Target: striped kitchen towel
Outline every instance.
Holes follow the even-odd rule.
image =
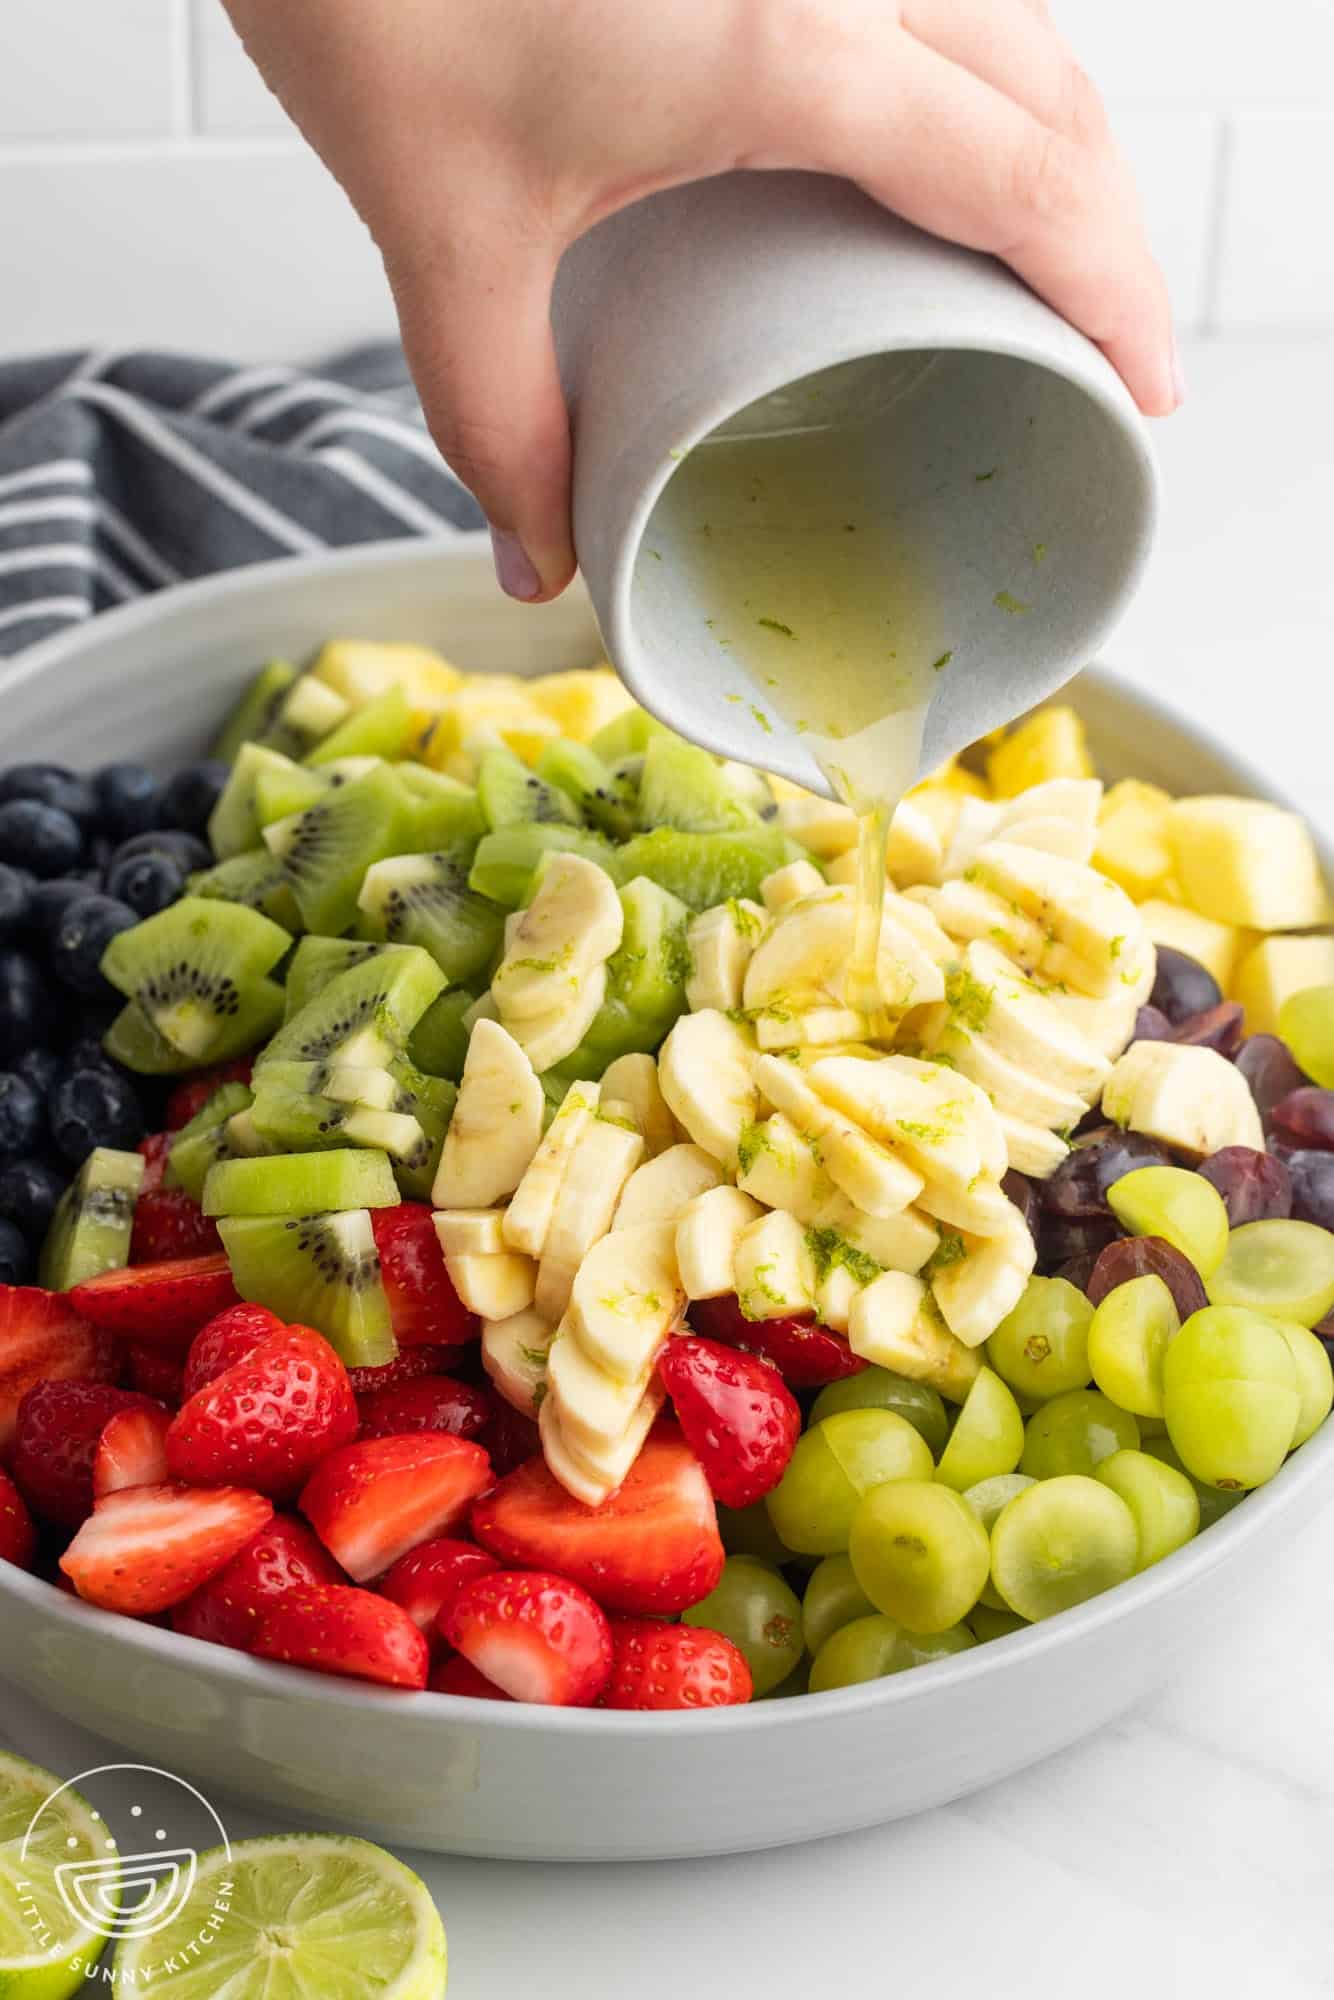
[[[234,566],[382,538],[453,535],[483,526],[481,511],[444,464],[428,436],[399,347],[377,343],[309,372],[283,366],[246,366],[153,352],[69,355],[0,362],[0,658],[158,588]]]

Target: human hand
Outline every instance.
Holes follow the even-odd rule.
[[[488,8],[448,0],[225,0],[252,58],[359,210],[383,254],[407,353],[433,438],[490,519],[500,581],[512,596],[533,600],[557,595],[573,574],[569,432],[549,323],[550,288],[562,251],[595,222],[652,191],[736,168],[804,168],[844,176],[920,228],[997,256],[1103,349],[1146,414],[1167,415],[1182,398],[1166,289],[1146,242],[1129,173],[1112,140],[1100,99],[1047,18],[1044,0],[574,0],[504,0]]]

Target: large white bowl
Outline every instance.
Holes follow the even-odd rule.
[[[1107,1722],[1221,1634],[1237,1615],[1253,1618],[1276,1554],[1334,1489],[1334,1426],[1327,1427],[1266,1487],[1180,1553],[1085,1607],[942,1664],[846,1691],[699,1715],[602,1714],[390,1693],[267,1664],[86,1607],[41,1581],[0,1563],[0,1675],[138,1757],[303,1823],[330,1823],[393,1841],[468,1855],[573,1860],[663,1858],[763,1847],[856,1828],[933,1806],[1032,1762]],[[397,545],[246,570],[115,612],[77,636],[33,651],[4,683],[5,760],[45,755],[90,764],[131,753],[169,759],[195,753],[248,675],[275,652],[303,657],[330,633],[429,640],[466,667],[523,672],[586,663],[597,647],[587,604],[576,596],[534,613],[499,597],[484,559],[470,551]],[[1136,773],[1179,789],[1268,789],[1228,753],[1103,674],[1088,674],[1073,688],[1105,771]]]

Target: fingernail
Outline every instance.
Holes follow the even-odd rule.
[[[1172,371],[1172,379],[1175,402],[1178,407],[1184,402],[1186,393],[1184,373],[1175,336],[1173,334],[1171,363]]]
[[[541,594],[542,585],[540,577],[517,536],[511,532],[498,529],[493,526],[490,531],[497,579],[505,593],[521,601],[532,601]]]

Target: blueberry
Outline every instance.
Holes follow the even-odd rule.
[[[125,859],[145,853],[162,853],[176,858],[183,871],[187,873],[212,867],[214,857],[205,842],[188,833],[167,829],[162,829],[135,836],[121,844],[112,858],[112,867]]]
[[[105,766],[93,780],[100,810],[100,822],[105,831],[116,840],[122,840],[151,829],[157,822],[161,801],[160,788],[156,778],[145,766],[131,762],[122,762]]]
[[[121,1073],[120,1068],[103,1047],[101,1032],[80,1036],[66,1050],[62,1071],[89,1068],[105,1068]]]
[[[124,1075],[106,1068],[85,1067],[71,1071],[55,1089],[50,1106],[50,1126],[57,1150],[74,1165],[80,1165],[95,1147],[132,1150],[144,1136],[145,1126],[142,1108],[134,1090]]]
[[[8,799],[0,807],[0,859],[25,868],[43,879],[59,877],[79,865],[83,856],[83,837],[79,826],[69,813],[34,799]]]
[[[35,883],[30,895],[26,928],[45,946],[52,939],[67,909],[72,903],[87,897],[91,892],[89,883],[80,876],[65,876],[54,880]]]
[[[13,1062],[13,1069],[18,1075],[25,1078],[33,1086],[44,1101],[48,1098],[62,1072],[64,1065],[60,1057],[48,1048],[30,1048]]]
[[[52,1022],[52,1004],[47,986],[35,964],[25,953],[13,947],[2,947],[0,951],[0,1059],[19,1055],[29,1048],[47,1042]]]
[[[0,802],[16,799],[35,800],[62,810],[82,826],[91,826],[98,817],[98,800],[90,780],[64,766],[47,763],[29,763],[14,766],[0,774]]]
[[[162,826],[202,835],[215,805],[230,775],[230,766],[218,760],[206,760],[184,767],[167,784],[162,796],[159,816]]]
[[[159,850],[117,859],[107,870],[105,886],[108,894],[127,904],[141,919],[155,914],[177,900],[185,890],[185,873],[176,858]]]
[[[0,1166],[0,1216],[14,1224],[32,1241],[40,1240],[46,1231],[66,1184],[64,1176],[43,1160],[32,1158],[6,1162]]]
[[[105,895],[88,894],[68,905],[55,932],[49,956],[50,967],[64,985],[81,994],[99,994],[107,989],[100,968],[102,957],[112,938],[137,924],[136,913],[125,904]]]
[[[22,925],[27,915],[34,879],[27,871],[5,864],[0,864],[0,937],[8,938]]]
[[[0,1157],[13,1158],[29,1152],[41,1142],[44,1123],[44,1106],[41,1094],[26,1077],[12,1071],[0,1071]]]
[[[0,1283],[11,1285],[24,1285],[32,1275],[33,1257],[29,1245],[17,1227],[12,1222],[0,1217]]]

